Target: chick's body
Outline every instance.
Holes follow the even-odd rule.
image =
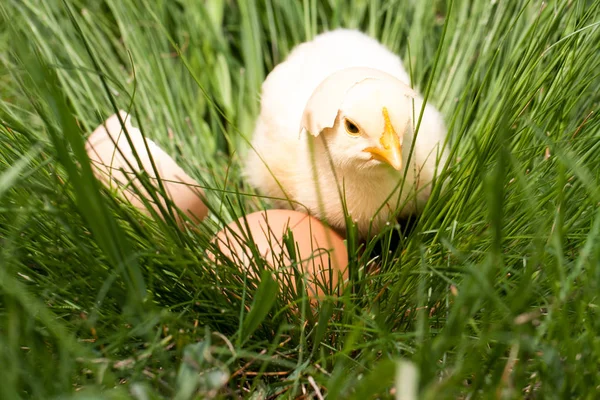
[[[354,158],[367,156],[355,148],[358,142],[341,132],[344,120],[341,110],[330,118],[337,121],[335,126],[327,125],[321,133],[301,130],[303,115],[313,93],[326,78],[353,67],[366,67],[389,74],[407,85],[411,83],[400,59],[375,40],[357,31],[340,29],[319,35],[311,41],[298,45],[287,58],[269,74],[262,86],[261,108],[244,168],[244,174],[248,182],[264,195],[277,198],[276,206],[307,211],[339,229],[345,228],[344,203],[362,235],[377,233],[390,218],[416,213],[430,195],[430,186],[438,161],[443,164],[447,155],[442,148],[446,131],[441,115],[431,106],[427,104],[410,164],[396,170],[383,163]],[[376,110],[377,116],[363,123],[365,130],[379,132],[388,126],[390,120],[398,126],[402,115],[410,116],[409,124],[413,128],[400,133],[402,159],[407,161],[414,135],[412,102],[390,108],[389,117],[382,99],[385,118]],[[356,99],[358,110],[369,109],[371,104],[378,104],[380,90],[376,89],[372,103],[369,98]],[[335,97],[323,92],[324,105],[312,105],[316,114]],[[414,112],[417,119],[423,99],[417,94],[414,99]],[[406,181],[400,185],[406,169]],[[363,96],[358,89],[353,96]]]

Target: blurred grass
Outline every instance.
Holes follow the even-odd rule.
[[[600,123],[597,116],[600,97],[600,3],[596,1],[448,1],[424,2],[340,0],[334,1],[160,1],[9,0],[0,4],[0,332],[0,398],[150,398],[315,397],[318,391],[330,398],[389,398],[416,382],[420,398],[596,398],[600,387],[600,322],[597,311],[600,276]],[[269,279],[256,280],[230,263],[217,268],[203,253],[217,229],[236,218],[267,204],[240,181],[240,157],[246,149],[258,108],[260,84],[266,75],[298,43],[335,26],[358,28],[377,37],[402,57],[415,83],[444,114],[450,129],[453,161],[442,176],[449,190],[435,194],[413,230],[402,235],[399,246],[391,239],[394,228],[360,250],[352,237],[348,244],[352,268],[362,268],[378,256],[381,272],[373,276],[356,275],[355,294],[324,302],[314,317],[292,287],[279,286]],[[82,146],[85,136],[118,108],[132,111],[135,123],[205,188],[212,215],[197,231],[180,231],[171,219],[146,219],[101,188],[92,177]],[[255,260],[258,272],[264,268],[263,261]],[[415,378],[404,360],[419,372]]]

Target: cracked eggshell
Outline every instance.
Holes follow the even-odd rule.
[[[95,176],[109,188],[115,190],[133,205],[148,215],[150,214],[140,196],[133,190],[132,185],[151,203],[153,208],[158,212],[158,206],[133,172],[139,173],[143,171],[147,173],[155,187],[159,188],[157,176],[153,167],[141,132],[131,125],[130,118],[123,110],[119,113],[141,162],[140,168],[116,113],[110,117],[91,134],[86,143],[86,150],[91,160]],[[146,138],[146,143],[168,196],[175,205],[184,213],[197,222],[201,221],[208,215],[208,210],[202,199],[204,194],[195,181],[191,178],[176,164],[174,160],[153,142]],[[162,205],[166,208],[166,203],[160,192],[156,192]],[[177,220],[180,224],[184,222],[178,216]]]
[[[342,291],[348,279],[348,259],[346,246],[342,238],[333,230],[314,217],[297,211],[287,210],[268,210],[250,214],[231,223],[218,233],[213,241],[217,244],[222,255],[238,265],[255,278],[255,272],[251,265],[253,254],[247,244],[251,235],[262,258],[273,268],[275,279],[283,283],[295,281],[292,268],[293,262],[283,240],[288,228],[292,231],[296,249],[297,264],[306,275],[308,294],[312,300],[323,298],[325,292],[322,287],[327,287],[327,293],[335,294],[339,283]],[[209,253],[209,257],[218,263],[214,254]]]

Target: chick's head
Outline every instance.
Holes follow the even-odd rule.
[[[413,90],[393,76],[377,70],[366,68],[350,68],[333,73],[315,89],[305,108],[301,127],[314,136],[322,135],[334,164],[346,167],[362,168],[391,167],[400,171],[403,165],[402,154],[402,147],[405,135],[412,130],[412,99],[415,95]]]

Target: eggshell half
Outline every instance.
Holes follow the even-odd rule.
[[[324,298],[325,293],[334,294],[339,282],[342,290],[348,277],[348,260],[346,247],[342,238],[335,232],[317,219],[301,212],[289,210],[268,210],[250,214],[231,223],[218,233],[214,239],[223,255],[255,277],[255,272],[251,265],[253,254],[247,244],[251,236],[261,256],[273,269],[275,278],[287,285],[295,282],[293,267],[295,264],[306,277],[308,293],[312,300]],[[293,261],[284,242],[284,236],[289,228],[293,234],[296,251],[296,262]],[[214,261],[216,256],[209,254]]]
[[[115,190],[122,196],[140,210],[149,215],[149,212],[138,194],[132,189],[131,184],[151,203],[153,208],[158,212],[158,206],[133,172],[145,171],[151,179],[154,186],[159,187],[158,180],[145,144],[144,139],[140,131],[131,125],[130,118],[125,112],[120,111],[120,115],[125,123],[125,127],[141,162],[141,169],[134,155],[117,115],[115,114],[110,117],[91,134],[86,143],[86,150],[91,160],[95,175],[108,187]],[[208,215],[208,209],[202,200],[204,193],[195,181],[186,174],[175,162],[171,157],[150,140],[146,138],[146,143],[168,196],[175,205],[192,219],[199,223]],[[160,202],[166,207],[165,199],[157,192]],[[179,223],[183,222],[181,218],[177,218]]]

